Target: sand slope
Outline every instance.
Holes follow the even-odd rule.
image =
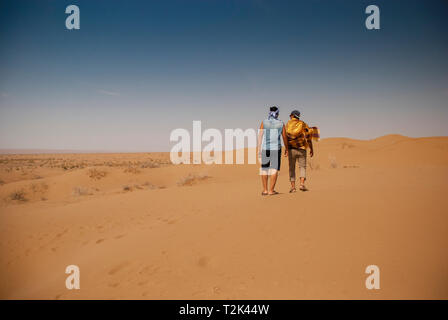
[[[106,154],[0,155],[0,298],[8,299],[331,299],[448,298],[448,227],[446,187],[448,176],[448,137],[412,138],[394,135],[367,141],[338,138],[325,139],[317,144],[315,157],[310,161],[309,192],[290,194],[285,157],[277,189],[281,195],[262,198],[257,165],[170,165],[168,154]],[[65,267],[72,264],[79,265],[81,272],[81,289],[69,291],[65,287]],[[381,290],[365,289],[365,268],[373,263],[381,269]]]

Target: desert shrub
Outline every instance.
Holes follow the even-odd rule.
[[[127,192],[134,191],[136,189],[144,189],[144,187],[136,184],[132,185],[124,185],[123,187],[123,191]]]
[[[159,187],[149,182],[146,182],[142,185],[145,187],[152,190],[155,189],[159,189]]]
[[[20,189],[21,190],[17,190],[11,193],[9,197],[10,197],[11,200],[23,202],[27,201],[26,194],[24,190]]]
[[[107,172],[103,170],[99,170],[95,168],[93,168],[88,171],[88,173],[89,177],[96,180],[99,180],[103,178],[107,175]]]
[[[182,178],[176,183],[180,186],[191,186],[195,184],[200,181],[206,180],[207,179],[211,177],[206,174],[202,173],[201,174],[195,173],[191,173],[185,177]]]
[[[123,191],[132,191],[132,187],[128,185],[124,185],[126,186],[123,186]]]
[[[84,187],[78,186],[73,189],[73,195],[78,196],[82,196],[91,195],[92,193],[89,189]]]
[[[138,168],[130,166],[130,167],[127,168],[123,171],[126,173],[128,173],[137,174],[141,172]]]
[[[344,165],[343,168],[359,168],[359,166],[357,165]]]
[[[330,156],[329,158],[330,162],[330,167],[334,169],[336,169],[338,166],[338,164],[335,157],[334,156]]]
[[[140,166],[140,168],[144,169],[145,168],[156,168],[160,167],[160,164],[156,162],[152,161],[147,161],[143,162]]]
[[[32,183],[30,187],[30,188],[33,193],[42,192],[46,192],[44,191],[48,190],[48,185],[46,183],[42,182],[40,183]]]
[[[316,164],[312,165],[310,163],[310,168],[313,170],[320,170],[320,164]]]
[[[353,144],[344,142],[341,144],[342,149],[349,148],[353,148],[354,146]]]

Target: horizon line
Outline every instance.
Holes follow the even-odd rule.
[[[67,149],[25,148],[0,148],[0,155],[10,155],[33,154],[101,154],[124,153],[168,153],[171,151],[149,151],[137,150],[131,151],[107,150],[91,149],[93,150],[83,149]],[[448,138],[448,136],[430,136],[412,137],[399,134],[388,134],[369,139],[360,139],[345,137],[330,137],[322,138],[318,141],[320,142],[331,139],[345,139],[361,141],[372,141],[381,138],[393,136],[398,136],[410,139],[433,138]],[[235,148],[231,150],[214,150],[222,152],[240,150]],[[189,151],[192,153],[199,152],[203,152],[201,151]],[[250,149],[248,146],[243,149]]]

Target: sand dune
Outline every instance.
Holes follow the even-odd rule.
[[[167,153],[105,154],[76,154],[0,155],[0,299],[311,299],[448,299],[448,227],[446,187],[448,176],[448,137],[414,138],[392,135],[367,141],[339,138],[324,139],[316,145],[316,155],[309,163],[309,192],[290,194],[285,157],[277,189],[281,195],[262,198],[258,165],[171,165]],[[79,265],[81,272],[81,290],[65,289],[65,267],[72,264]],[[365,267],[373,263],[381,269],[381,290],[365,289]]]

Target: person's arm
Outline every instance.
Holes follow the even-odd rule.
[[[288,146],[288,142],[287,139],[285,126],[283,124],[282,135],[285,148],[285,153],[284,151],[285,156],[287,156],[289,148]]]
[[[308,143],[310,148],[310,157],[313,157],[314,154],[313,147],[312,139],[310,139]]]
[[[262,141],[264,132],[263,128],[264,130],[263,122],[261,122],[260,129],[258,133],[258,137],[257,150],[257,154],[259,158],[261,155],[261,149]]]
[[[310,129],[307,124],[305,124],[306,130],[306,137],[307,143],[310,149],[310,157],[313,157],[314,153],[312,139],[312,134],[310,134]]]

